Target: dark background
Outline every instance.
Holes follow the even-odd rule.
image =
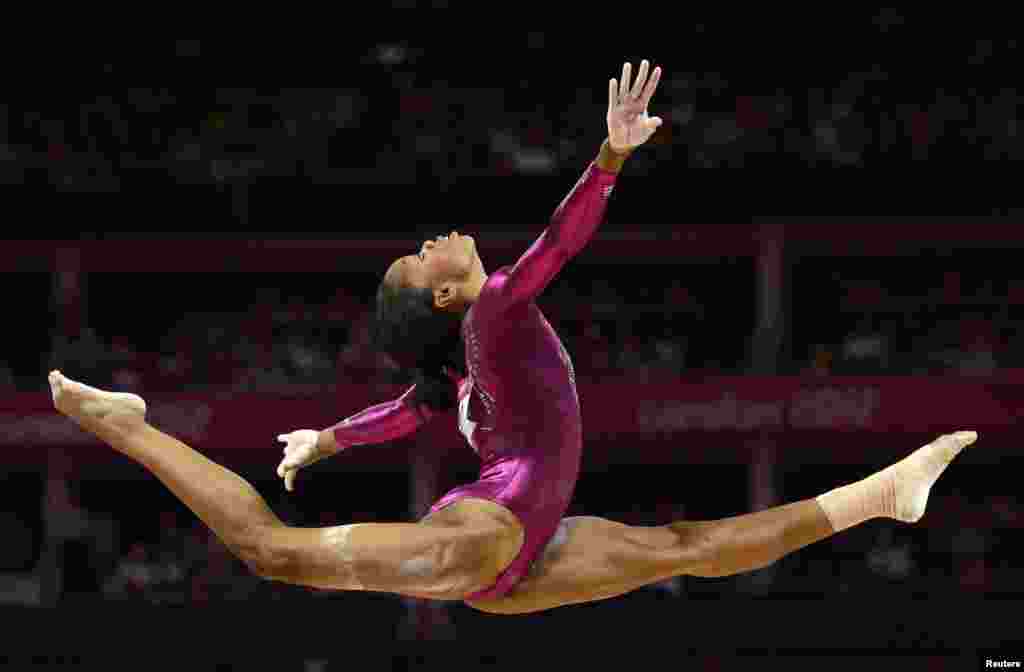
[[[55,365],[91,384],[155,394],[314,396],[341,380],[375,385],[407,382],[364,339],[367,310],[388,262],[429,236],[455,229],[475,236],[488,271],[513,262],[539,232],[604,140],[607,80],[646,57],[665,71],[649,112],[666,123],[627,163],[596,238],[538,302],[565,341],[581,379],[638,383],[736,376],[861,376],[1004,382],[1022,368],[1019,169],[1022,150],[1018,38],[997,38],[1004,19],[975,12],[836,11],[674,17],[662,7],[610,30],[503,27],[501,11],[483,19],[437,10],[311,29],[307,39],[253,33],[206,39],[69,39],[45,49],[15,40],[6,45],[11,80],[0,98],[0,171],[4,208],[5,347],[0,362],[0,408],[46,392],[45,372]],[[927,519],[914,527],[875,521],[795,554],[758,573],[713,580],[684,577],[606,602],[516,618],[492,618],[457,604],[434,605],[382,595],[320,593],[254,580],[152,476],[133,464],[78,455],[55,443],[41,463],[2,471],[0,595],[21,627],[92,632],[86,612],[131,625],[150,617],[169,630],[222,621],[256,634],[287,615],[329,641],[341,636],[324,624],[345,622],[347,641],[380,638],[414,647],[425,640],[454,640],[483,655],[507,641],[537,641],[557,630],[576,641],[609,626],[640,642],[671,622],[698,669],[731,669],[736,649],[889,649],[929,658],[931,669],[974,669],[973,647],[1012,646],[1020,596],[1018,442],[1006,437],[995,459],[957,464],[934,489]],[[817,494],[885,466],[868,458],[809,465],[787,457],[785,435],[756,471],[751,464],[630,459],[583,473],[573,511],[641,524],[725,516]],[[475,478],[475,463],[465,454],[440,464],[347,470],[342,462],[320,465],[295,496],[283,496],[268,450],[225,458],[293,525],[407,520],[447,487]],[[310,634],[306,648],[275,664],[292,669],[342,669],[338,653]],[[224,637],[222,659],[250,667],[262,637]],[[634,20],[672,33],[646,41],[629,26]],[[894,443],[893,455],[917,447]]]

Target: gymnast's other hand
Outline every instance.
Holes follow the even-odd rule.
[[[314,430],[304,429],[277,436],[278,440],[286,444],[283,450],[285,456],[277,468],[277,474],[284,480],[284,484],[287,491],[293,491],[295,478],[298,470],[318,461],[324,457],[318,442],[320,433]]]

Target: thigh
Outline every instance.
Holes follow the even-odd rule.
[[[665,551],[673,545],[672,535],[664,528],[635,527],[598,517],[580,516],[565,518],[528,575],[507,595],[493,600],[468,602],[471,607],[490,613],[513,614],[545,610],[559,606],[611,598],[673,575],[673,568]]]
[[[461,599],[490,585],[518,553],[524,539],[524,532],[517,519],[498,505],[484,500],[466,499],[455,503],[418,523],[364,523],[318,528],[281,527],[270,530],[262,544],[262,553],[277,576],[267,577],[317,588],[390,592],[417,597],[450,600]]]
[[[508,546],[509,533],[495,527],[460,525],[431,525],[416,523],[360,523],[326,528],[278,528],[270,533],[264,545],[264,554],[274,560],[263,565],[271,567],[269,578],[324,589],[359,590],[396,593],[433,599],[458,600],[483,588],[497,576],[495,549]]]

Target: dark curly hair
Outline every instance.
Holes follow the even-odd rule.
[[[383,280],[377,289],[375,317],[373,327],[374,347],[388,354],[404,369],[410,372],[416,387],[412,400],[440,412],[456,407],[458,390],[453,374],[466,375],[465,350],[461,335],[461,318],[457,315],[444,313],[433,308],[433,294],[429,288],[395,287]]]

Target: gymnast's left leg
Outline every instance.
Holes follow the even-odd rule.
[[[597,517],[565,518],[533,570],[509,595],[489,601],[470,602],[470,606],[492,613],[523,613],[617,596],[655,582],[682,575],[713,577],[732,575],[760,569],[790,553],[870,519],[883,517],[915,523],[924,513],[930,489],[955,456],[978,437],[975,432],[958,432],[936,439],[895,464],[860,481],[833,490],[818,497],[749,514],[711,521],[680,521],[661,526],[631,526]]]
[[[146,403],[136,395],[102,391],[68,379],[55,370],[49,376],[55,407],[87,431],[148,469],[202,520],[256,575],[269,579],[321,588],[386,592],[436,599],[460,599],[492,583],[518,550],[519,539],[506,528],[468,510],[451,515],[443,524],[374,523],[318,528],[288,527],[274,514],[256,490],[244,479],[145,422]]]

